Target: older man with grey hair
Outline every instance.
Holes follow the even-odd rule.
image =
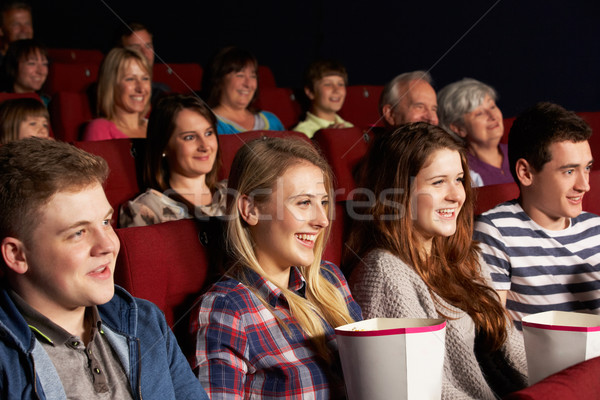
[[[411,122],[427,122],[434,125],[438,125],[437,106],[437,100],[436,93],[431,84],[432,79],[429,73],[425,71],[414,71],[401,74],[397,76],[386,84],[381,95],[379,105],[379,112],[388,128]]]

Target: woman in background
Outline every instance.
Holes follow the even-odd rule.
[[[20,98],[6,100],[0,104],[0,144],[5,144],[9,142],[25,138],[34,137],[49,138],[49,114],[47,108],[40,101],[33,98]]]
[[[236,47],[228,47],[221,50],[216,56],[211,65],[209,83],[209,90],[208,103],[218,118],[217,131],[221,134],[230,134],[252,130],[286,130],[276,116],[270,112],[257,110],[253,105],[256,99],[258,91],[258,82],[257,75],[258,63],[255,57],[249,52]]]
[[[4,75],[4,91],[11,93],[37,93],[46,107],[50,101],[50,97],[40,92],[48,75],[48,67],[47,50],[40,42],[34,39],[24,39],[12,42],[9,46],[3,61]]]
[[[152,72],[145,57],[138,50],[127,48],[113,48],[105,57],[100,67],[97,90],[97,113],[99,118],[93,120],[87,125],[82,140],[99,140],[146,137],[147,123],[146,116],[150,110],[151,82]]]
[[[521,337],[513,326],[497,294],[489,285],[489,273],[483,271],[478,246],[472,241],[473,225],[473,199],[468,168],[461,144],[439,127],[420,122],[405,125],[376,139],[370,151],[361,187],[370,189],[373,200],[368,207],[359,210],[363,218],[351,230],[345,262],[345,267],[354,267],[350,281],[353,294],[363,310],[365,318],[447,318],[442,399],[493,399],[526,386],[526,361]]]
[[[229,176],[230,191],[233,195],[228,203],[227,244],[232,256],[232,265],[222,280],[211,287],[192,314],[191,330],[196,339],[196,355],[190,362],[211,399],[252,398],[287,399],[337,399],[344,393],[334,328],[361,319],[360,309],[353,299],[342,274],[335,265],[321,260],[329,229],[329,222],[333,214],[331,175],[328,165],[311,144],[299,139],[266,138],[250,141],[237,152]]]
[[[503,117],[502,113],[496,104],[497,96],[496,91],[491,87],[474,79],[466,78],[445,86],[438,94],[438,113],[441,127],[454,133],[464,140],[469,168],[479,174],[484,185],[514,182],[509,165],[507,144],[499,144],[504,132]]]
[[[148,128],[143,179],[146,192],[124,205],[120,214],[120,227],[149,225],[166,221],[205,216],[220,216],[224,214],[226,202],[226,181],[218,182],[217,177],[221,162],[215,116],[202,100],[194,96],[170,95],[160,100],[150,117]]]

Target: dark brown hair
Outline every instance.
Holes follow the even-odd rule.
[[[481,274],[478,246],[472,241],[474,201],[467,162],[462,145],[441,128],[422,122],[405,125],[394,131],[387,132],[375,140],[369,154],[360,187],[370,190],[373,195],[368,207],[357,211],[366,218],[354,224],[347,244],[350,250],[345,253],[344,262],[345,267],[356,265],[371,250],[379,248],[389,251],[415,270],[431,291],[454,306],[464,311],[473,319],[478,330],[482,333],[489,349],[498,349],[506,340],[509,321],[506,312],[494,290],[488,286]],[[459,152],[464,175],[465,201],[458,216],[456,233],[448,237],[438,236],[434,238],[429,255],[421,248],[413,220],[408,213],[412,210],[411,193],[414,178],[427,163],[434,152],[441,149],[449,149]],[[432,294],[439,313],[445,317],[443,307]],[[356,200],[366,200],[359,195]]]

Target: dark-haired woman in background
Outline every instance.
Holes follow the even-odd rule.
[[[124,206],[120,215],[120,226],[124,227],[149,225],[166,221],[203,216],[219,216],[224,214],[226,198],[226,181],[218,182],[217,176],[220,165],[220,155],[215,116],[201,99],[192,96],[172,95],[161,99],[152,113],[148,125],[148,133],[145,156],[144,185],[148,190]]]
[[[217,129],[220,134],[230,134],[252,130],[285,130],[279,119],[272,113],[255,109],[253,104],[257,96],[258,86],[258,80],[257,75],[258,63],[255,57],[248,51],[235,47],[228,47],[221,50],[213,60],[210,71],[208,103],[218,117]]]
[[[4,84],[3,91],[11,93],[38,93],[45,106],[49,105],[50,97],[40,92],[45,82],[48,75],[48,67],[47,50],[40,42],[34,39],[23,39],[11,43],[3,60],[4,78]]]

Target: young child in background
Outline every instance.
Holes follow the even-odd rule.
[[[292,130],[301,132],[312,138],[316,131],[326,128],[341,128],[352,127],[352,124],[342,119],[337,113],[343,106],[346,94],[347,74],[345,67],[337,61],[327,60],[320,60],[312,63],[307,70],[305,77],[304,91],[311,103],[310,109],[306,114],[305,120],[296,125]]]
[[[0,144],[5,144],[20,139],[31,137],[49,138],[49,114],[47,109],[40,101],[33,98],[19,98],[6,100],[0,104]]]

